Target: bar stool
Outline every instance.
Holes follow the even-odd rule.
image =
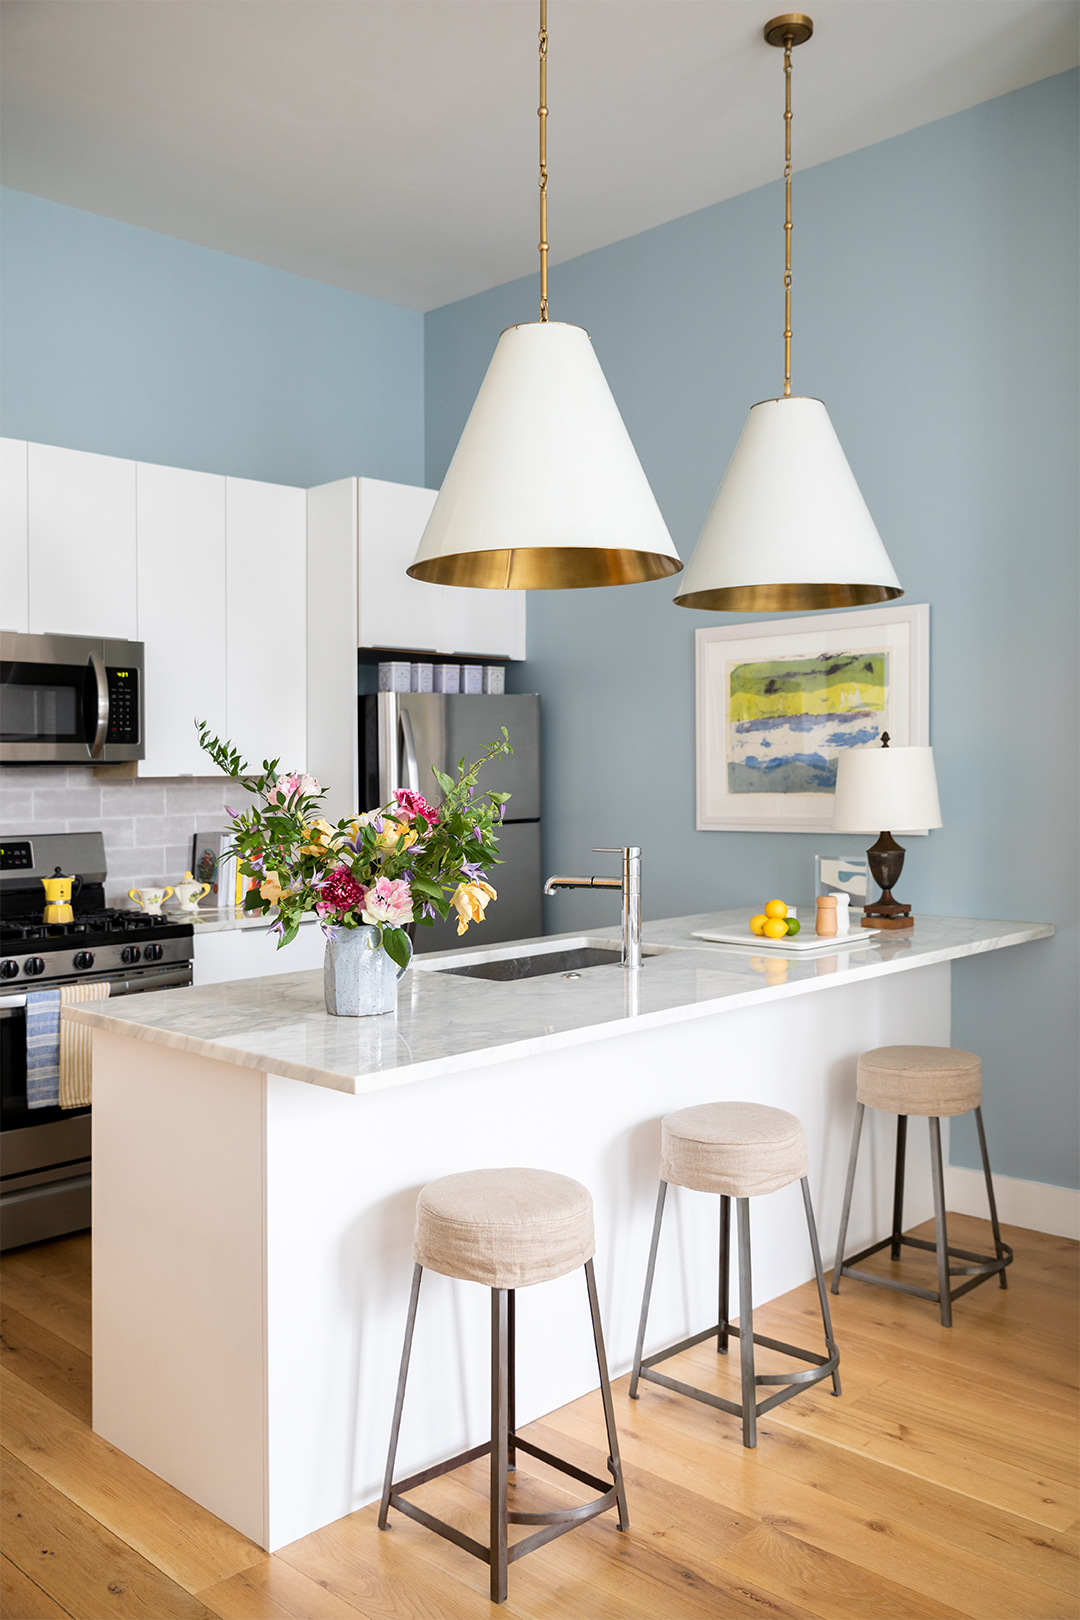
[[[612,1507],[618,1507],[618,1529],[627,1530],[629,1523],[592,1259],[595,1249],[591,1195],[583,1185],[565,1176],[537,1169],[511,1168],[468,1171],[438,1179],[422,1189],[417,1202],[413,1278],[378,1526],[385,1531],[391,1505],[490,1565],[490,1599],[497,1604],[506,1600],[508,1564]],[[481,1444],[395,1484],[393,1474],[421,1279],[424,1268],[458,1279],[475,1281],[491,1289],[491,1438]],[[515,1425],[515,1290],[557,1278],[584,1266],[609,1450],[607,1465],[613,1483],[600,1480],[517,1435]],[[485,1455],[490,1455],[490,1539],[487,1547],[405,1499],[405,1492]],[[597,1499],[566,1510],[540,1514],[508,1510],[508,1472],[515,1468],[518,1449],[541,1460],[602,1494]],[[539,1525],[536,1533],[508,1546],[509,1524]]]
[[[756,1418],[811,1385],[831,1376],[834,1396],[842,1394],[838,1371],[839,1351],[834,1341],[819,1247],[808,1183],[808,1154],[804,1126],[792,1113],[749,1102],[719,1102],[692,1107],[667,1115],[662,1122],[661,1176],[629,1394],[637,1400],[639,1379],[648,1380],[741,1418],[743,1446],[756,1447]],[[824,1356],[753,1333],[749,1200],[785,1187],[800,1180],[828,1355]],[[719,1323],[649,1357],[642,1358],[666,1193],[669,1183],[720,1196]],[[741,1405],[654,1371],[656,1364],[717,1334],[717,1352],[726,1355],[730,1333],[739,1337],[741,1362]],[[737,1199],[740,1326],[729,1320],[728,1285],[730,1238],[730,1199]],[[786,1375],[755,1374],[754,1344],[815,1364],[811,1369]],[[758,1385],[787,1386],[760,1402],[755,1401]]]
[[[1001,1238],[981,1110],[981,1063],[978,1055],[958,1049],[927,1046],[889,1046],[863,1053],[858,1059],[856,1115],[831,1290],[837,1295],[842,1275],[937,1302],[942,1326],[952,1327],[952,1302],[995,1273],[999,1275],[1001,1288],[1007,1288],[1005,1269],[1013,1260],[1013,1251]],[[939,1118],[956,1116],[973,1109],[975,1113],[995,1248],[995,1258],[948,1247]],[[843,1260],[863,1117],[867,1106],[897,1115],[897,1130],[892,1235]],[[909,1115],[928,1116],[935,1217],[935,1242],[903,1236],[902,1225],[907,1121]],[[932,1290],[857,1269],[859,1262],[889,1246],[893,1262],[900,1259],[902,1245],[936,1253],[939,1288]],[[951,1290],[949,1278],[966,1275],[970,1280]],[[949,1257],[971,1263],[950,1268]]]

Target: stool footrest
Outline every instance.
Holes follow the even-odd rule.
[[[813,1363],[809,1369],[787,1375],[754,1375],[754,1385],[783,1385],[782,1390],[755,1405],[758,1417],[803,1389],[832,1375],[838,1366],[840,1352],[832,1340],[826,1341],[830,1352],[827,1357],[753,1332],[751,1336],[754,1344]],[[670,1358],[715,1336],[725,1327],[729,1335],[740,1337],[738,1324],[717,1324],[641,1361],[639,1376],[738,1417],[742,1417],[742,1405],[655,1371],[656,1364]]]
[[[526,1453],[601,1493],[598,1498],[572,1508],[543,1513],[506,1512],[507,1522],[513,1524],[534,1524],[544,1527],[534,1535],[524,1538],[507,1549],[507,1561],[512,1562],[574,1527],[616,1506],[621,1483],[621,1468],[617,1468],[609,1456],[607,1463],[612,1483],[601,1480],[512,1432],[508,1436],[512,1449]],[[491,1442],[487,1441],[390,1486],[389,1505],[465,1550],[483,1562],[491,1564],[491,1549],[404,1498],[404,1493],[491,1453]]]
[[[937,1254],[936,1244],[928,1240],[894,1234],[860,1251],[838,1266],[839,1277],[849,1276],[882,1287],[939,1303],[941,1299],[940,1290],[923,1288],[899,1279],[870,1273],[857,1268],[859,1262],[893,1245],[902,1245]],[[947,1266],[948,1277],[968,1277],[967,1281],[957,1288],[948,1290],[948,1299],[955,1300],[989,1277],[1001,1273],[1013,1260],[1013,1249],[1002,1241],[1002,1256],[994,1257],[946,1246],[946,1257],[973,1262],[962,1266]]]

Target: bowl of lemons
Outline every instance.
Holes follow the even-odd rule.
[[[774,899],[766,903],[763,912],[756,914],[749,919],[750,932],[760,937],[777,941],[797,935],[802,928],[798,918],[789,914],[787,905],[780,900]]]

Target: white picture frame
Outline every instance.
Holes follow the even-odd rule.
[[[837,754],[843,746],[866,746],[886,729],[894,747],[929,745],[929,604],[887,606],[799,618],[709,626],[696,630],[696,793],[698,830],[766,831],[820,833],[831,831],[833,794],[826,785]],[[748,717],[747,704],[769,706],[769,698],[758,695],[754,666],[786,661],[797,665],[794,680],[810,683],[812,667],[832,658],[864,657],[868,685],[841,691],[842,681],[828,671],[837,693],[819,701],[849,703],[849,707]],[[808,751],[800,755],[791,728],[807,731]]]

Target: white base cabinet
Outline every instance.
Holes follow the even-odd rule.
[[[267,926],[230,928],[202,934],[197,923],[194,943],[193,984],[207,985],[318,968],[323,964],[325,941],[320,925],[312,922],[301,925],[297,938],[288,946],[278,950],[276,937],[270,934]]]

